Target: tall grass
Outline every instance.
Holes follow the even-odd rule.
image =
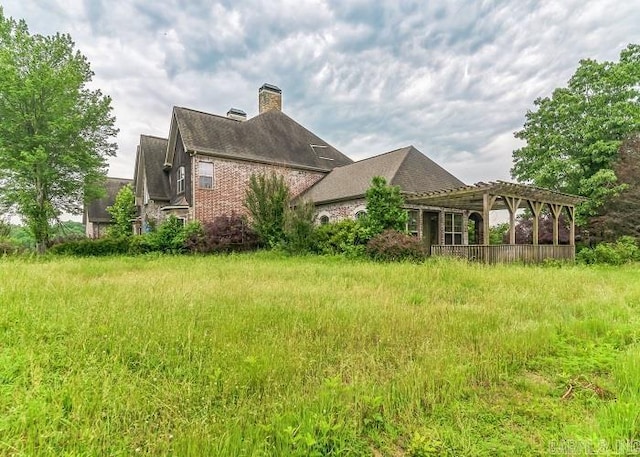
[[[155,257],[99,259],[1,260],[0,269],[0,455],[538,455],[574,447],[598,446],[609,453],[640,438],[640,375],[639,349],[640,268],[632,266],[614,268],[487,266],[436,260],[425,264],[377,264],[333,258],[299,258],[254,254],[213,257]]]

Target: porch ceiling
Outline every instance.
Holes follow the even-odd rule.
[[[407,203],[420,204],[431,206],[437,206],[482,212],[484,195],[521,199],[519,207],[527,207],[527,200],[548,204],[554,204],[566,206],[574,206],[585,201],[583,197],[567,194],[533,186],[502,181],[495,181],[487,183],[482,182],[471,185],[449,190],[429,192],[420,194],[406,195],[405,199]],[[493,210],[508,209],[504,198],[497,198],[491,208]]]

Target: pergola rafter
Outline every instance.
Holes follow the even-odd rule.
[[[510,217],[509,244],[515,244],[515,216],[518,209],[524,207],[528,207],[534,216],[533,227],[533,244],[537,246],[539,233],[538,220],[542,210],[545,206],[549,207],[553,220],[553,244],[558,245],[558,223],[561,212],[565,208],[571,223],[571,234],[570,243],[574,245],[575,229],[575,206],[586,200],[582,197],[577,196],[529,185],[500,181],[486,183],[482,182],[454,189],[407,195],[405,200],[410,203],[452,208],[477,212],[482,215],[483,221],[482,240],[484,245],[489,245],[489,213],[493,210],[508,210]]]

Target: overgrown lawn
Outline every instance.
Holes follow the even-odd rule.
[[[484,266],[451,261],[430,261],[424,264],[379,264],[334,258],[294,258],[262,253],[232,256],[83,259],[0,259],[0,455],[256,455],[433,455],[470,456],[611,453],[640,453],[640,267],[564,267]]]

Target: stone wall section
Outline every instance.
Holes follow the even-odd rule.
[[[321,172],[307,171],[272,165],[222,159],[200,155],[196,155],[192,163],[193,168],[192,181],[194,200],[193,212],[192,217],[202,222],[210,221],[219,216],[233,214],[247,214],[243,204],[245,193],[252,174],[274,173],[283,176],[290,188],[293,198],[310,187],[326,175]],[[201,162],[212,162],[214,170],[213,189],[208,189],[199,187],[199,178],[198,167]]]

